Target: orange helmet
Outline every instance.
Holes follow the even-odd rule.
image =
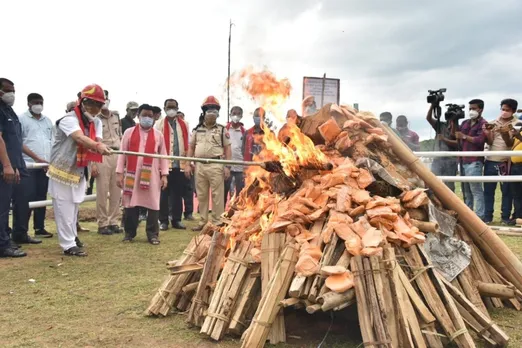
[[[99,85],[95,84],[90,84],[83,89],[80,94],[80,100],[81,102],[84,98],[103,103],[105,103],[106,100],[104,91]]]
[[[220,110],[220,104],[217,98],[213,96],[209,96],[205,98],[201,106],[201,107],[204,112],[212,106],[214,106],[218,109],[216,110]]]

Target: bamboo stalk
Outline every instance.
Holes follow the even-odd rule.
[[[356,295],[358,315],[359,322],[364,345],[375,342],[375,338],[373,330],[371,311],[369,307],[369,302],[367,298],[366,285],[366,279],[364,275],[364,269],[362,257],[356,256],[351,259],[351,268],[354,275],[354,284]]]
[[[497,235],[472,211],[440,180],[423,164],[419,160],[411,151],[390,128],[382,126],[377,119],[371,119],[370,123],[383,129],[388,137],[388,143],[396,156],[424,181],[433,191],[446,207],[456,212],[459,216],[459,220],[482,250],[491,260],[495,260],[493,266],[522,292],[522,263]]]
[[[477,287],[480,295],[488,297],[494,297],[502,299],[511,299],[516,298],[516,293],[514,288],[503,284],[485,283],[477,280]]]
[[[239,299],[233,314],[232,314],[229,327],[229,332],[239,335],[248,327],[247,324],[252,318],[259,303],[261,296],[261,281],[260,276],[252,276],[259,273],[260,264],[255,264],[250,271],[250,273],[242,288],[238,297]]]
[[[416,227],[422,232],[427,233],[439,233],[440,231],[440,227],[437,222],[433,222],[421,221],[413,219],[410,219],[411,224]]]

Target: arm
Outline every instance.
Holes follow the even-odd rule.
[[[433,105],[430,105],[430,107],[427,114],[426,119],[430,124],[435,131],[439,131],[437,129],[437,120],[433,118]]]
[[[414,151],[419,151],[420,149],[420,143],[418,134],[414,132],[411,139],[410,148]]]
[[[11,168],[11,163],[9,158],[8,155],[6,146],[2,136],[2,132],[0,130],[0,162],[1,162],[5,172],[6,168]]]
[[[227,145],[226,147],[225,145],[224,151],[225,159],[227,160],[231,160],[232,156],[232,154],[231,145]]]

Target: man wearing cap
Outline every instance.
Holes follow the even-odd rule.
[[[160,229],[164,230],[168,229],[169,219],[169,214],[171,217],[172,228],[184,230],[187,228],[181,222],[183,210],[183,191],[186,180],[188,180],[183,173],[183,169],[185,165],[185,161],[174,160],[169,162],[169,170],[167,191],[162,194],[160,205]],[[188,127],[183,119],[178,117],[178,102],[171,98],[164,101],[164,110],[167,116],[156,123],[155,128],[163,135],[167,151],[167,155],[178,156],[186,156],[189,146],[189,136]],[[170,203],[171,209],[168,208]]]
[[[124,134],[127,129],[136,126],[135,118],[137,114],[138,108],[139,106],[137,102],[131,101],[127,103],[126,108],[126,113],[125,117],[121,120],[121,124],[122,130],[121,134]]]
[[[56,122],[55,141],[52,148],[49,168],[47,173],[49,178],[49,193],[52,198],[56,228],[60,245],[64,251],[64,255],[75,256],[87,256],[86,252],[81,249],[77,234],[76,224],[79,204],[84,200],[91,162],[102,162],[102,156],[111,154],[109,147],[98,141],[103,137],[101,120],[96,117],[105,103],[105,95],[103,89],[95,83],[84,88],[80,94],[79,103],[74,109]]]
[[[203,114],[203,124],[197,126],[191,137],[187,156],[214,159],[231,159],[231,154],[230,137],[224,126],[216,123],[216,120],[219,115],[220,105],[218,99],[212,96],[208,96],[204,101],[201,106]],[[196,163],[195,176],[196,188],[199,205],[199,212],[201,216],[201,222],[193,231],[201,231],[206,223],[209,221],[208,215],[209,211],[209,189],[212,193],[212,223],[219,225],[221,224],[220,216],[224,211],[224,181],[230,177],[230,166],[225,167],[221,164],[212,164]],[[185,174],[188,179],[193,171],[190,162],[186,162],[185,167]]]
[[[117,186],[117,177],[116,172],[117,160],[117,156],[106,156],[101,163],[91,162],[91,170],[92,176],[96,178],[96,205],[97,211],[98,233],[104,235],[108,235],[122,232],[119,226],[120,212],[119,205],[121,197],[121,191]],[[110,100],[107,93],[107,98],[105,103],[102,107],[101,112],[98,117],[102,125],[102,142],[112,150],[119,150],[121,138],[119,118],[109,110]]]

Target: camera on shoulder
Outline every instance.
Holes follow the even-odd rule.
[[[444,93],[448,90],[445,88],[440,88],[442,89],[434,90],[428,90],[429,95],[427,97],[427,101],[428,103],[433,105],[434,106],[438,106],[445,98]]]
[[[451,104],[446,104],[447,110],[445,113],[445,119],[448,121],[455,121],[466,118],[465,117],[465,113],[464,111],[465,105]]]

